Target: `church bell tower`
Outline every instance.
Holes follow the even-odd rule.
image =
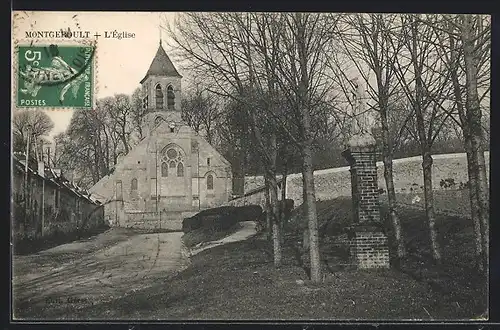
[[[178,72],[163,48],[160,40],[159,47],[153,60],[145,76],[141,81],[143,100],[143,108],[147,111],[143,126],[143,130],[149,134],[163,121],[167,122],[171,128],[180,125],[181,121],[181,81],[182,77]]]

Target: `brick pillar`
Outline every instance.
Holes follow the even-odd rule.
[[[379,199],[376,159],[376,146],[373,140],[359,140],[351,141],[348,149],[343,152],[344,157],[349,161],[350,165],[352,191],[353,209],[353,225],[348,229],[350,245],[351,258],[353,262],[359,269],[380,268],[389,268],[389,257],[387,237],[384,233],[380,220]]]

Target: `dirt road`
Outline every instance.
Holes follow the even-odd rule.
[[[86,309],[90,306],[110,302],[109,308],[112,308],[112,301],[168,279],[168,277],[186,268],[190,261],[181,241],[182,232],[168,233],[138,234],[125,229],[113,228],[104,233],[86,240],[63,245],[31,255],[13,257],[13,299],[14,319],[71,319],[72,312],[79,309]]]

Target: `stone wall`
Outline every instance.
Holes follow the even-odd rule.
[[[316,197],[319,200],[326,200],[344,196],[351,196],[351,179],[348,165],[345,167],[335,168],[315,171],[314,175],[315,179]],[[443,189],[440,185],[441,180],[452,178],[458,186],[461,182],[466,183],[468,180],[466,155],[462,154],[452,154],[434,155],[433,172],[433,188],[437,190]],[[423,191],[423,180],[421,164],[422,163],[421,156],[393,160],[393,169],[395,188],[397,193],[402,193],[416,191]],[[287,198],[293,199],[296,207],[302,204],[302,174],[290,174],[287,179],[286,192]],[[384,168],[382,162],[377,162],[378,187],[386,190],[386,186],[384,176]],[[487,165],[488,178],[489,176],[489,152],[485,152],[485,158]],[[257,181],[254,177],[253,182]]]
[[[183,218],[191,216],[196,212],[126,212],[125,211],[124,216],[125,222],[121,225],[127,228],[150,229],[182,230],[182,222]]]
[[[317,200],[326,200],[341,197],[351,196],[351,178],[348,165],[344,167],[334,168],[315,171],[314,175],[315,179],[316,196]],[[451,154],[433,155],[433,186],[435,190],[441,190],[440,181],[451,177],[458,186],[461,182],[465,184],[468,180],[466,155],[463,153]],[[393,160],[393,170],[396,193],[423,192],[423,180],[420,156]],[[245,195],[232,200],[224,205],[233,205],[238,206],[252,204],[265,205],[265,190],[260,189],[264,184],[263,176],[250,176],[245,178]],[[286,197],[294,200],[295,207],[302,205],[302,173],[287,175]],[[386,190],[383,162],[377,162],[378,187]],[[485,152],[485,159],[487,163],[487,170],[489,179],[489,152]]]
[[[247,191],[243,196],[235,198],[223,205],[232,206],[256,205],[260,205],[265,210],[266,197],[265,195],[266,191],[263,185],[264,183],[262,179],[262,186],[258,187],[258,188]],[[281,200],[281,190],[278,184],[278,199]],[[252,182],[258,182],[257,180]]]

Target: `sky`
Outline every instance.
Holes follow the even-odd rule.
[[[173,12],[164,13],[152,12],[14,12],[12,36],[14,40],[26,40],[26,31],[57,31],[65,29],[89,31],[93,39],[95,32],[104,35],[104,31],[130,32],[135,34],[135,38],[125,39],[104,39],[102,35],[98,40],[96,61],[97,65],[96,77],[97,87],[97,99],[120,93],[130,94],[140,86],[140,81],[144,76],[148,69],[158,48],[160,37],[166,52],[172,54],[168,46],[171,41],[167,37],[165,31],[161,32],[160,25],[172,23],[177,13]],[[70,122],[73,112],[66,110],[45,110],[53,121],[55,126],[50,134],[50,138],[66,130]],[[175,61],[174,56],[170,57],[180,74],[187,78],[190,72],[183,72],[181,64]]]
[[[26,31],[58,31],[62,29],[89,31],[91,35],[98,33],[103,35],[105,31],[114,31],[135,33],[135,39],[105,39],[101,36],[98,40],[96,57],[97,65],[96,77],[97,87],[97,98],[105,97],[120,93],[130,94],[140,86],[140,81],[145,75],[159,46],[160,34],[163,41],[162,44],[168,54],[168,40],[164,31],[160,33],[160,23],[172,22],[175,16],[174,12],[163,13],[139,12],[16,12],[13,21],[13,40],[26,40]],[[55,126],[50,134],[50,138],[64,131],[68,127],[73,112],[66,110],[46,110],[46,112],[53,121]],[[184,75],[180,67],[172,58],[179,72]]]

